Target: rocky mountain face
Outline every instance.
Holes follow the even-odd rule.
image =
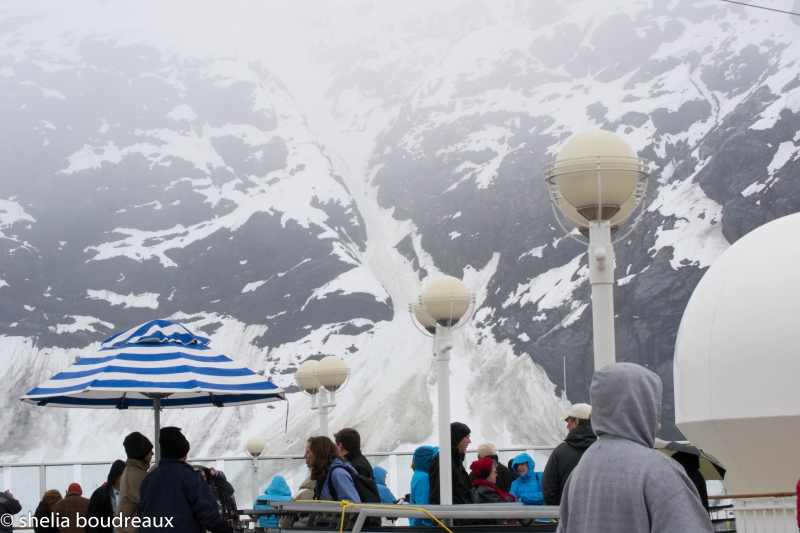
[[[0,356],[7,392],[0,400],[7,429],[0,439],[3,459],[86,457],[88,443],[114,457],[120,432],[150,427],[151,413],[66,411],[25,406],[17,398],[116,332],[160,316],[181,320],[214,339],[215,346],[285,387],[294,406],[284,434],[282,405],[165,413],[166,422],[184,426],[205,454],[235,451],[251,432],[268,436],[272,452],[297,451],[316,424],[290,374],[305,359],[338,354],[354,369],[350,388],[342,394],[331,427],[350,425],[364,429],[365,447],[390,450],[436,439],[436,377],[427,340],[414,331],[405,307],[431,278],[445,273],[464,279],[479,295],[475,318],[453,350],[453,417],[471,423],[474,436],[505,445],[557,443],[564,431],[557,417],[567,402],[587,401],[593,358],[586,247],[566,235],[555,221],[542,172],[572,133],[601,128],[619,133],[651,164],[647,209],[635,231],[616,245],[617,359],[644,364],[665,380],[661,438],[678,438],[672,399],[672,351],[683,309],[702,274],[733,241],[769,220],[800,211],[800,58],[797,21],[786,15],[728,5],[682,1],[637,3],[582,0],[539,5],[526,2],[421,3],[355,2],[338,7],[240,5],[226,9],[210,4],[189,14],[150,4],[160,17],[145,17],[130,7],[88,4],[73,8],[85,18],[20,2],[0,14],[0,134],[4,156],[0,161]]]
[[[586,247],[567,238],[556,224],[542,180],[543,169],[570,135],[594,127],[622,134],[651,165],[649,206],[636,231],[616,246],[617,359],[647,365],[666,382],[661,438],[676,439],[671,382],[673,346],[685,304],[706,268],[733,242],[759,225],[800,210],[798,171],[800,131],[797,102],[797,57],[787,39],[796,28],[787,23],[785,38],[774,28],[764,31],[775,19],[750,11],[733,12],[675,2],[651,5],[637,13],[613,12],[601,20],[582,12],[586,4],[566,4],[556,16],[541,18],[538,8],[516,14],[514,27],[491,27],[453,47],[445,67],[425,81],[401,111],[394,125],[379,137],[373,161],[380,205],[395,207],[395,216],[415,220],[421,246],[445,271],[456,272],[467,264],[482,265],[496,253],[501,258],[476,321],[542,366],[561,390],[566,386],[571,401],[587,401],[593,363],[592,330]]]

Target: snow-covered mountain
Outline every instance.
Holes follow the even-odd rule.
[[[339,396],[330,427],[357,426],[368,449],[393,450],[435,440],[436,376],[428,340],[413,329],[406,306],[429,280],[444,273],[462,278],[479,296],[475,322],[459,337],[453,353],[453,418],[471,424],[474,440],[492,439],[498,445],[551,444],[564,435],[559,415],[570,401],[587,401],[592,364],[590,292],[585,248],[565,237],[554,221],[542,172],[571,134],[597,127],[617,132],[652,163],[648,210],[638,230],[616,248],[617,359],[642,363],[666,381],[661,438],[676,438],[671,385],[673,344],[683,308],[705,269],[733,242],[762,223],[800,210],[800,18],[708,0],[574,2],[412,2],[158,3],[5,3],[0,14],[0,133],[4,156],[0,161],[0,360],[6,391],[0,402],[5,431],[0,439],[0,460],[113,458],[121,453],[121,436],[132,430],[150,431],[152,413],[46,409],[22,404],[17,398],[117,331],[160,316],[178,319],[214,339],[214,346],[287,388],[291,405],[288,433],[283,433],[284,404],[164,412],[164,423],[185,427],[199,454],[233,453],[254,432],[267,436],[270,453],[298,452],[317,421],[293,383],[293,370],[305,359],[336,353],[354,369],[351,384]],[[792,2],[773,0],[774,8],[792,8]]]

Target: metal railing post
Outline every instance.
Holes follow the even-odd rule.
[[[292,492],[294,493],[294,480],[292,464],[292,459],[286,456],[283,461],[284,478],[290,488],[292,488]]]
[[[46,464],[39,464],[39,496],[41,497],[47,489],[46,486]]]
[[[252,473],[251,484],[252,482],[251,490],[252,502],[256,500],[260,494],[259,485],[259,471],[258,458],[253,456],[252,461]]]
[[[402,497],[402,495],[398,496],[398,476],[397,455],[393,454],[389,456],[389,487],[393,494],[397,497]]]

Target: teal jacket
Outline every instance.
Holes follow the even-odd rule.
[[[394,503],[397,499],[391,491],[386,485],[385,481],[387,476],[387,472],[384,468],[377,466],[379,467],[373,467],[373,471],[374,479],[377,485],[382,503]]]
[[[275,476],[272,480],[270,484],[265,490],[263,494],[258,497],[254,503],[254,509],[273,509],[273,507],[266,504],[267,501],[290,501],[292,496],[290,487],[282,476]],[[260,527],[277,527],[278,521],[275,516],[260,516],[258,522]]]
[[[545,505],[542,489],[542,472],[534,472],[535,463],[528,453],[524,453],[517,456],[512,463],[512,470],[516,473],[518,464],[527,463],[528,467],[528,472],[514,481],[511,486],[510,493],[516,497],[517,501],[527,505]]]
[[[438,447],[422,446],[414,450],[413,459],[415,470],[411,481],[410,504],[415,505],[425,505],[430,503],[429,497],[430,485],[428,470],[433,457],[438,451]],[[430,519],[425,519],[411,518],[410,521],[411,526],[432,526],[436,524]]]

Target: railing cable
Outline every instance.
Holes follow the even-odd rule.
[[[721,1],[740,5],[744,6],[777,12],[796,16],[800,16],[800,13],[777,9],[758,5],[754,4],[750,4],[733,0],[719,0]]]
[[[353,507],[379,509],[397,509],[397,505],[383,505],[358,503],[358,504],[347,501],[305,500],[297,500],[298,503],[334,503],[341,506],[341,513],[339,533],[343,533],[346,511],[347,507]],[[417,511],[425,513],[448,533],[454,533],[450,529],[429,511],[423,508],[403,505],[403,509],[410,511]]]

